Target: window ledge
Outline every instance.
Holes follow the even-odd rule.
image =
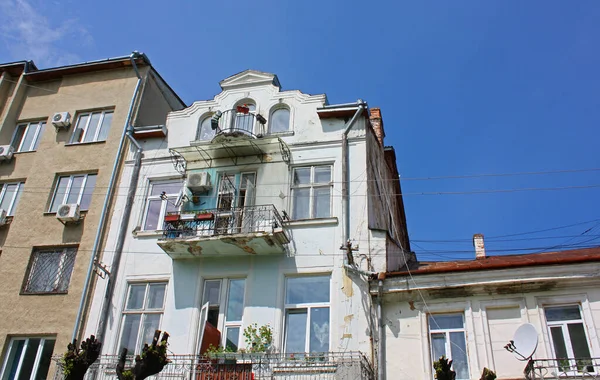
[[[65,145],[66,147],[71,146],[89,145],[106,143],[106,140],[103,140],[99,141],[84,142],[78,143],[66,143]]]
[[[20,151],[16,152],[18,151],[13,152],[13,155],[17,155],[31,153],[35,153],[36,151],[37,150],[32,150],[30,151]]]
[[[144,231],[135,229],[132,233],[133,236],[137,238],[156,237],[162,236],[164,231],[160,230],[150,230]]]
[[[323,225],[338,225],[338,217],[331,217],[329,218],[304,219],[298,220],[293,220],[286,222],[284,222],[284,226],[289,227],[300,227],[304,226]]]
[[[265,134],[265,136],[276,136],[283,137],[290,136],[294,136],[294,131],[286,131],[284,132],[274,132]]]
[[[43,292],[30,292],[22,291],[18,294],[25,296],[42,296],[61,295],[67,295],[68,293],[68,291]]]
[[[88,212],[90,210],[80,210],[80,215],[82,215],[82,219],[86,217],[85,216]],[[43,215],[46,216],[55,216],[56,214],[56,212],[44,212]]]

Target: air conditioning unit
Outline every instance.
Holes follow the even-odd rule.
[[[70,112],[61,112],[53,114],[52,121],[51,121],[55,128],[67,128],[70,126],[71,122],[71,117],[69,113]]]
[[[80,212],[78,204],[63,204],[59,206],[56,214],[56,218],[63,222],[75,222],[80,220]]]
[[[210,175],[208,172],[201,172],[199,173],[192,173],[188,175],[187,182],[187,186],[192,193],[203,192],[209,191],[212,187]]]
[[[0,146],[0,161],[8,161],[12,159],[14,151],[14,148],[10,145],[4,145]]]
[[[4,226],[7,222],[7,211],[3,209],[0,209],[0,226]]]

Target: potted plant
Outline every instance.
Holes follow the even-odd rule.
[[[196,220],[203,221],[213,220],[214,218],[214,214],[206,211],[202,211],[198,213],[197,213],[195,217]]]
[[[165,222],[175,222],[180,220],[180,214],[178,213],[170,213],[166,215],[164,219]]]
[[[273,338],[272,329],[269,324],[258,326],[255,322],[245,328],[243,334],[245,341],[247,347],[246,350],[251,353],[261,353],[268,352],[271,348]]]
[[[239,113],[248,114],[249,112],[249,107],[247,107],[244,103],[243,107],[242,105],[236,107],[237,112]]]

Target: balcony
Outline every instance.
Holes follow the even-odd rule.
[[[339,353],[283,354],[230,354],[231,358],[221,358],[212,360],[208,358],[190,355],[171,355],[167,357],[170,361],[159,374],[151,378],[157,380],[169,379],[219,380],[281,380],[285,379],[296,380],[320,379],[331,380],[353,379],[366,380],[374,380],[374,373],[370,363],[361,352],[340,352]],[[86,379],[107,380],[116,378],[117,355],[102,355],[90,368],[86,374]],[[53,359],[57,362],[57,369],[53,379],[58,380],[64,379],[60,362],[61,358],[57,356]],[[133,360],[131,356],[127,367],[131,367]]]
[[[285,253],[285,244],[290,242],[289,236],[283,227],[283,220],[274,205],[256,206],[238,207],[226,209],[211,209],[192,214],[179,213],[167,215],[165,219],[162,239],[158,241],[158,245],[173,259],[214,256],[235,256],[281,254]]]
[[[568,359],[536,359],[529,362],[524,372],[526,379],[530,380],[535,379],[600,379],[600,358],[588,358]]]

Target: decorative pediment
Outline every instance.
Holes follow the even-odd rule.
[[[271,84],[277,87],[282,88],[276,75],[274,74],[252,70],[246,70],[244,71],[229,77],[221,81],[220,85],[223,90],[234,88],[246,87],[262,85]]]

